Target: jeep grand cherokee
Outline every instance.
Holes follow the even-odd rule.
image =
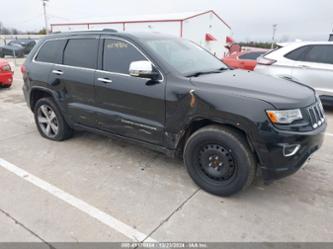
[[[100,31],[78,32],[51,35],[42,40],[33,50],[22,67],[25,98],[34,115],[37,127],[41,135],[48,139],[59,141],[64,140],[72,136],[74,130],[80,129],[125,139],[164,153],[168,155],[182,158],[191,177],[203,189],[211,193],[222,196],[229,196],[243,189],[251,184],[258,170],[262,171],[262,176],[266,182],[289,175],[297,171],[305,162],[322,144],[326,123],[323,108],[313,89],[297,83],[245,71],[232,70],[204,49],[190,41],[159,34],[147,33],[121,33],[104,30]]]

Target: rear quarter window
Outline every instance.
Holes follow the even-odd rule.
[[[291,60],[298,61],[303,59],[306,53],[310,48],[310,46],[304,46],[299,48],[298,48],[290,52],[283,57],[285,57]]]
[[[61,64],[62,56],[63,51],[67,40],[54,40],[52,41],[47,41],[43,44],[36,57],[35,60],[41,62],[52,63]]]

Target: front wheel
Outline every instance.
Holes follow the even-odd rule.
[[[249,186],[253,182],[256,171],[256,163],[253,154],[244,138],[234,130],[220,126],[208,126],[197,131],[190,137],[186,143],[184,151],[184,161],[187,169],[194,182],[203,189],[210,193],[221,196],[229,196],[234,194]]]
[[[51,140],[60,141],[64,140],[72,136],[73,130],[69,127],[56,104],[52,98],[43,98],[38,100],[35,106],[34,111],[35,121],[38,129],[41,135],[46,138]]]

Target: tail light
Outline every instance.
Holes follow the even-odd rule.
[[[0,71],[7,72],[11,72],[11,68],[9,64],[5,64],[7,65],[4,65],[0,67]]]
[[[23,74],[27,73],[27,70],[25,65],[21,65],[20,70],[22,74]]]
[[[257,64],[264,65],[271,65],[275,63],[276,61],[276,60],[265,58],[267,57],[261,56],[257,58]]]

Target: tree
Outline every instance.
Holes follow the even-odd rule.
[[[46,35],[46,29],[44,28],[42,29],[36,33],[39,35]]]

